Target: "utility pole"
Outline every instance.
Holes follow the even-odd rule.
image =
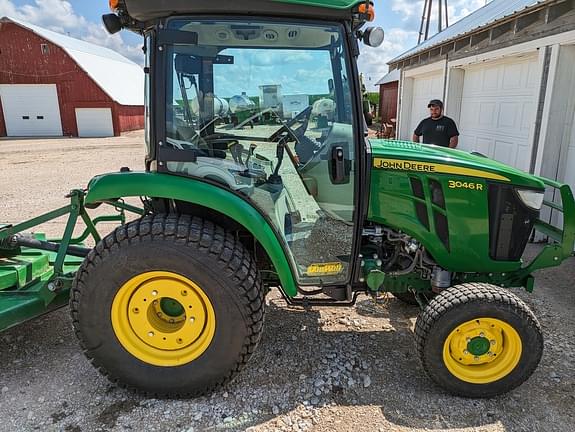
[[[429,37],[429,30],[433,8],[434,0],[425,0],[424,3],[419,33],[418,44],[428,39]],[[448,9],[447,0],[436,0],[436,4],[438,5],[438,32],[442,31],[449,26]]]

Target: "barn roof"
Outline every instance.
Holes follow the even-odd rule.
[[[399,68],[389,72],[374,85],[382,85],[393,82],[398,81],[399,81],[400,77],[400,72]]]
[[[469,15],[468,15],[425,41],[388,62],[388,64],[394,63],[420,52],[463,35],[472,31],[489,25],[499,20],[519,12],[525,9],[544,2],[546,0],[493,0]]]
[[[4,17],[2,21],[10,21],[33,32],[64,50],[100,87],[103,91],[115,101],[122,105],[144,105],[144,75],[143,68],[139,65],[110,49],[57,33],[11,17]]]

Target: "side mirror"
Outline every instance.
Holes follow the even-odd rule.
[[[362,39],[365,45],[372,47],[378,47],[383,43],[385,36],[384,30],[380,27],[369,27],[362,33]]]
[[[102,16],[102,20],[105,27],[109,34],[114,34],[122,30],[122,24],[120,18],[115,14],[106,14]]]

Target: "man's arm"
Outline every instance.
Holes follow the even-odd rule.
[[[452,148],[456,148],[458,144],[459,140],[459,132],[457,127],[455,123],[452,119],[448,119],[451,120],[448,128],[448,133],[450,138],[449,143],[449,147]]]
[[[458,144],[458,138],[459,138],[456,134],[456,136],[451,137],[449,143],[449,147],[452,148],[456,148]]]
[[[420,142],[420,138],[423,134],[422,130],[423,128],[423,121],[421,121],[418,125],[416,129],[415,129],[412,137],[412,141],[418,143]]]

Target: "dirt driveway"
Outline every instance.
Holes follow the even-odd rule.
[[[265,329],[261,344],[248,366],[232,384],[210,396],[192,400],[164,400],[146,399],[115,387],[97,373],[83,356],[72,332],[67,308],[0,334],[0,431],[130,431],[156,430],[177,431],[276,431],[457,431],[570,431],[575,429],[575,293],[575,260],[571,259],[560,268],[538,273],[535,294],[518,293],[531,305],[543,326],[546,338],[545,351],[541,365],[529,381],[508,395],[488,400],[468,400],[447,395],[426,377],[416,358],[412,330],[418,310],[391,298],[378,305],[362,296],[354,309],[329,308],[306,310],[287,307],[275,292],[269,295]],[[137,170],[143,166],[143,142],[141,133],[132,133],[122,137],[109,139],[0,140],[0,222],[15,222],[68,203],[64,196],[71,188],[85,186],[91,176],[127,166]],[[44,226],[43,230],[54,235],[62,233],[64,220]],[[529,254],[535,254],[539,246],[530,245]]]

